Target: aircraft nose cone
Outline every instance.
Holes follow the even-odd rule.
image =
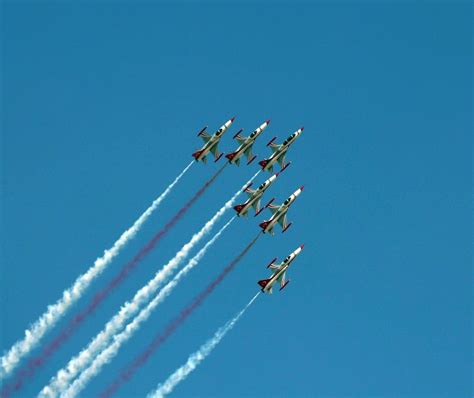
[[[304,127],[301,127],[300,129],[301,133],[304,129]]]
[[[267,125],[270,124],[270,119],[266,120],[265,122]]]
[[[299,188],[302,192],[304,190],[304,186],[302,186]]]
[[[303,244],[299,247],[302,249],[304,249],[304,244]]]
[[[233,116],[230,120],[232,123],[235,119],[235,116]]]

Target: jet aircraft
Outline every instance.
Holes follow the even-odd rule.
[[[298,189],[280,205],[271,205],[275,198],[270,200],[265,207],[266,208],[268,207],[273,214],[271,218],[258,225],[262,228],[263,233],[269,233],[274,236],[274,228],[278,222],[282,228],[282,232],[284,232],[292,225],[287,223],[287,219],[286,215],[290,206],[304,189],[304,186],[302,186]]]
[[[215,132],[212,136],[206,133],[207,126],[202,129],[198,134],[202,139],[205,143],[203,147],[199,150],[193,153],[192,155],[198,163],[200,161],[206,163],[209,152],[213,154],[216,162],[222,157],[222,154],[219,154],[218,148],[218,144],[223,135],[233,123],[235,117],[232,117]]]
[[[291,145],[301,134],[305,127],[302,127],[296,131],[289,136],[282,144],[275,144],[274,141],[277,137],[273,137],[267,144],[272,149],[273,153],[270,157],[259,162],[260,166],[261,166],[263,171],[269,171],[271,174],[273,171],[273,167],[277,161],[281,167],[285,167],[285,158],[287,151]]]
[[[250,209],[252,206],[255,210],[255,216],[265,209],[260,207],[262,197],[267,188],[272,184],[283,170],[291,164],[289,162],[280,172],[273,175],[259,186],[256,190],[250,189],[251,183],[243,190],[249,197],[245,203],[234,206],[238,216],[247,216]]]
[[[273,271],[274,271],[270,278],[257,281],[261,288],[262,293],[272,294],[272,290],[273,286],[276,282],[280,282],[280,291],[286,287],[290,280],[286,280],[286,272],[288,268],[295,258],[301,252],[305,245],[301,245],[293,252],[285,258],[283,262],[279,264],[275,264],[276,258],[271,261],[267,267]]]
[[[229,159],[229,163],[239,166],[242,155],[245,155],[247,158],[247,166],[256,158],[256,155],[252,155],[252,147],[256,139],[265,129],[269,124],[271,120],[267,120],[262,124],[247,137],[244,137],[239,134],[243,131],[241,130],[235,134],[233,138],[237,139],[240,145],[235,151],[230,153],[226,155],[226,158]]]

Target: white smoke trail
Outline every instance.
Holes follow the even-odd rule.
[[[159,271],[155,275],[149,282],[136,293],[132,301],[125,303],[117,314],[109,321],[101,332],[91,341],[87,347],[69,361],[65,368],[59,370],[55,377],[51,379],[49,384],[43,388],[39,395],[41,397],[55,397],[63,391],[68,388],[71,382],[94,358],[109,342],[111,338],[123,328],[126,321],[137,313],[142,305],[149,300],[163,282],[188,255],[194,247],[213,227],[220,218],[234,203],[241,190],[239,190],[224,205],[201,229],[198,233],[194,234],[190,241],[184,245],[168,263]],[[250,183],[258,174],[258,171],[246,184]]]
[[[118,255],[120,251],[137,233],[150,216],[167,196],[173,188],[188,170],[195,161],[191,161],[184,169],[157,199],[155,199],[149,208],[136,220],[132,226],[123,233],[110,249],[105,250],[103,255],[95,260],[94,265],[76,279],[72,286],[64,291],[61,298],[54,305],[49,305],[46,311],[24,332],[25,336],[22,340],[17,341],[10,349],[0,360],[0,380],[9,375],[16,367],[22,358],[30,352],[39,342],[46,332],[54,326],[74,303],[80,299],[80,298],[96,277],[100,275],[114,258]]]
[[[90,380],[100,372],[103,366],[111,361],[115,357],[123,343],[133,336],[134,332],[138,330],[142,323],[146,321],[153,311],[171,292],[183,276],[187,274],[202,258],[208,249],[218,238],[225,229],[229,226],[236,216],[233,216],[214,236],[188,263],[155,297],[129,324],[127,324],[123,331],[113,337],[113,343],[96,356],[90,366],[82,372],[79,376],[68,388],[65,392],[61,394],[62,398],[69,398],[77,396],[83,390]]]
[[[156,390],[148,394],[146,398],[161,398],[172,392],[174,388],[188,376],[213,350],[220,342],[225,335],[231,330],[240,318],[260,294],[260,291],[248,303],[234,318],[229,321],[222,327],[217,330],[213,337],[200,347],[197,351],[190,355],[186,363],[184,364],[168,377],[164,383],[159,384]]]

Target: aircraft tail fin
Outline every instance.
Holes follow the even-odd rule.
[[[240,213],[244,207],[244,205],[242,204],[238,205],[237,205],[233,207],[236,212],[240,215]]]
[[[197,160],[202,153],[202,150],[199,150],[195,152],[191,155],[196,159]]]
[[[263,290],[269,282],[271,280],[269,279],[262,279],[264,280],[260,280],[256,283],[262,287]]]
[[[260,160],[259,164],[262,168],[266,168],[265,167],[268,163],[268,159],[265,159],[261,161]]]

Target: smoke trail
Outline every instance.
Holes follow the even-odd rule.
[[[204,301],[224,279],[235,267],[244,256],[257,241],[261,234],[260,232],[243,250],[237,257],[233,259],[213,281],[184,308],[177,317],[172,320],[161,334],[156,335],[148,347],[125,368],[121,373],[100,395],[101,398],[111,397],[118,389],[134,375],[137,370],[147,362],[150,357],[175,331]]]
[[[222,327],[217,330],[213,337],[200,347],[196,352],[189,356],[187,362],[180,367],[172,374],[168,378],[164,383],[158,385],[157,389],[149,394],[148,394],[147,398],[162,398],[173,391],[175,387],[187,377],[206,358],[220,342],[225,335],[231,330],[245,312],[252,304],[260,294],[259,291],[249,302],[234,318],[229,321]]]
[[[110,362],[120,350],[121,345],[130,339],[133,335],[149,317],[153,311],[171,292],[175,286],[179,283],[180,279],[190,271],[202,258],[208,249],[218,238],[225,229],[229,226],[236,216],[233,216],[215,235],[188,263],[159,293],[125,328],[122,332],[114,336],[114,342],[103,351],[99,355],[95,357],[91,365],[81,373],[79,377],[71,384],[65,393],[61,394],[61,398],[69,398],[77,396],[86,386],[90,380],[100,372],[103,366]]]
[[[66,367],[58,371],[57,375],[51,379],[50,383],[40,392],[40,397],[50,397],[55,396],[68,387],[71,382],[94,358],[109,342],[112,337],[122,329],[128,319],[135,315],[142,305],[149,300],[161,284],[188,255],[195,246],[213,227],[227,209],[231,208],[239,194],[242,192],[240,188],[209,221],[203,226],[199,232],[195,234],[189,242],[185,244],[167,264],[142,288],[137,292],[131,302],[126,302],[118,313],[108,322],[104,328],[89,344],[80,354],[70,360]],[[185,269],[187,269],[191,263],[194,265],[203,257],[208,248],[215,240],[230,222],[188,263]],[[243,187],[247,186],[258,174],[257,172]]]
[[[14,391],[18,391],[23,385],[26,379],[32,377],[37,368],[43,365],[46,360],[62,346],[82,323],[108,296],[128,275],[168,232],[215,180],[228,164],[226,163],[220,168],[168,222],[137,254],[130,262],[123,266],[119,273],[109,282],[107,286],[95,294],[87,306],[73,317],[69,323],[63,328],[59,335],[48,344],[37,357],[30,359],[17,375],[13,382],[5,385],[0,392],[1,397],[9,396]]]
[[[0,360],[0,380],[10,374],[16,367],[22,358],[26,355],[36,346],[47,331],[52,328],[67,311],[83,294],[95,278],[101,274],[112,260],[118,255],[120,251],[136,234],[147,220],[191,166],[195,162],[191,162],[175,179],[158,198],[154,200],[150,207],[136,220],[132,226],[123,233],[110,249],[104,251],[103,255],[95,260],[94,265],[76,279],[72,286],[67,289],[63,292],[62,296],[55,304],[48,306],[47,311],[24,332],[25,336],[22,340],[17,341],[10,349]]]

